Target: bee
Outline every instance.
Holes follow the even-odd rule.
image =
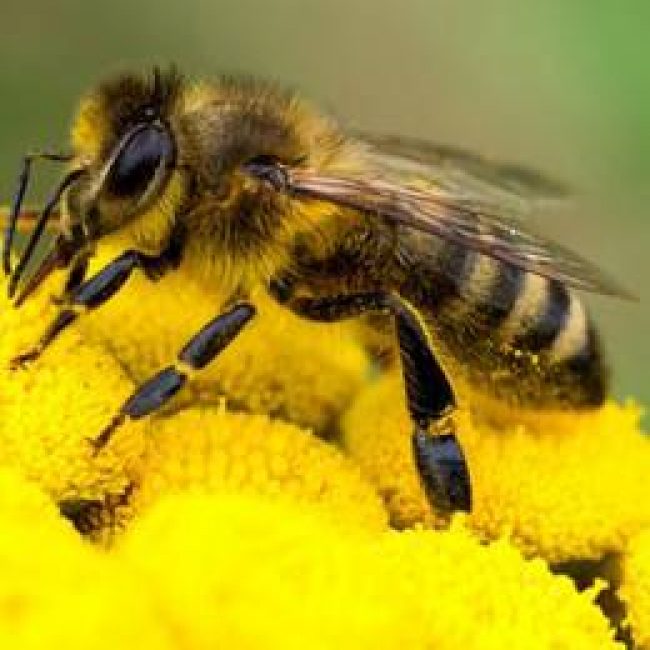
[[[250,291],[261,284],[283,306],[304,318],[326,322],[374,315],[391,321],[403,374],[406,403],[413,423],[412,446],[415,464],[431,504],[441,513],[472,509],[471,476],[456,433],[457,377],[488,398],[538,412],[549,409],[585,409],[599,406],[606,396],[608,376],[596,331],[575,289],[628,298],[632,295],[589,261],[534,232],[521,218],[537,199],[563,193],[563,187],[533,171],[489,161],[461,150],[412,140],[346,133],[336,122],[300,98],[269,83],[233,78],[193,84],[173,69],[149,74],[124,74],[101,83],[81,101],[71,133],[72,152],[26,156],[5,235],[3,262],[11,296],[19,306],[56,267],[69,269],[58,313],[37,344],[14,360],[17,366],[36,359],[66,327],[116,294],[136,269],[154,281],[182,266],[200,282],[220,285],[230,297],[220,312],[185,344],[175,360],[137,388],[92,443],[98,453],[125,419],[139,419],[157,410],[183,386],[190,374],[211,363],[257,314]],[[68,170],[41,212],[16,266],[11,265],[13,240],[33,161],[40,158],[68,163]],[[128,236],[131,246],[91,278],[86,274],[96,241],[117,231]],[[38,264],[35,255],[45,227],[56,212],[56,235]]]

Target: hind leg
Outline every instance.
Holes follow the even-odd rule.
[[[428,498],[436,509],[449,512],[471,510],[471,489],[469,473],[462,449],[456,437],[452,415],[456,405],[453,389],[435,355],[425,327],[414,309],[399,296],[378,292],[351,294],[323,298],[293,297],[289,285],[271,286],[271,293],[277,300],[302,317],[323,322],[332,322],[368,313],[385,312],[395,319],[408,408],[413,424],[412,445],[415,463]]]

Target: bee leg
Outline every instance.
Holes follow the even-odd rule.
[[[275,300],[303,318],[320,322],[334,322],[359,316],[368,312],[392,314],[387,295],[383,292],[374,292],[345,294],[334,296],[322,297],[294,296],[293,287],[288,281],[279,278],[272,281],[269,288],[269,292]]]
[[[91,278],[75,286],[76,278],[70,276],[69,280],[73,286],[64,299],[64,303],[35,346],[29,350],[15,357],[11,362],[11,367],[15,369],[39,358],[46,348],[70,325],[85,311],[95,309],[108,300],[122,287],[134,269],[147,267],[147,257],[136,251],[128,250],[110,263]]]
[[[98,436],[90,441],[97,452],[105,446],[116,429],[127,419],[137,420],[159,409],[181,389],[191,372],[202,369],[230,344],[255,314],[255,309],[251,304],[244,302],[236,305],[211,321],[200,330],[179,352],[176,363],[167,366],[141,385],[124,403],[116,415]]]
[[[150,256],[135,250],[127,250],[99,271],[88,280],[84,281],[87,260],[80,262],[80,266],[75,265],[71,270],[68,278],[62,306],[37,343],[34,347],[11,360],[11,367],[15,369],[38,359],[45,349],[70,325],[84,312],[101,306],[119,291],[136,268],[140,269],[152,280],[157,280],[169,269],[177,267],[180,262],[180,250],[177,240],[173,239],[171,244],[158,256]]]
[[[67,297],[74,293],[81,285],[85,281],[87,274],[90,259],[88,255],[82,255],[74,259],[67,274],[66,282],[64,287],[63,296],[56,301],[60,304],[66,302]]]
[[[414,310],[397,295],[374,292],[318,298],[295,296],[290,282],[280,278],[270,284],[270,293],[279,302],[303,317],[322,322],[331,322],[367,313],[388,312],[395,318],[408,407],[415,429],[411,439],[416,465],[428,498],[436,510],[451,512],[458,510],[467,511],[471,510],[471,487],[469,473],[462,449],[455,435],[452,414],[455,408],[455,399],[452,387],[434,354],[425,328]],[[435,435],[428,433],[431,425],[437,430]]]
[[[415,428],[412,438],[413,451],[419,473],[428,498],[437,509],[449,512],[471,510],[471,485],[468,467],[461,447],[454,432],[453,412],[455,408],[455,396],[447,376],[434,355],[425,328],[415,311],[404,301],[394,296],[389,297],[395,315],[402,367],[404,375],[408,406]],[[435,435],[428,433],[431,425],[437,430]]]

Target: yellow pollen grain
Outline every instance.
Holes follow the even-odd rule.
[[[646,650],[650,648],[650,526],[631,541],[621,560],[621,586],[618,593],[620,598],[625,604],[627,612],[627,622],[637,647],[641,650]]]
[[[0,463],[19,468],[27,478],[35,481],[56,500],[77,496],[102,499],[109,494],[121,494],[129,483],[129,468],[144,449],[144,424],[127,423],[100,454],[95,455],[89,440],[96,436],[111,419],[124,399],[133,389],[133,385],[112,356],[99,346],[86,343],[74,328],[66,332],[34,364],[15,370],[10,369],[11,358],[33,346],[57,310],[46,300],[31,300],[20,310],[12,309],[5,299],[0,311],[0,326],[4,334],[0,339],[0,377],[3,387],[0,403]],[[0,282],[0,294],[6,293],[4,282]]]
[[[646,507],[645,481],[650,463],[650,441],[640,429],[640,411],[632,404],[621,406],[611,402],[590,414],[545,414],[537,429],[527,428],[523,422],[497,425],[480,424],[463,411],[457,413],[457,434],[467,457],[472,482],[474,509],[467,522],[481,536],[491,540],[509,529],[513,541],[528,555],[539,555],[553,562],[579,558],[598,559],[607,553],[620,551],[634,534],[650,524],[650,508]],[[396,373],[378,381],[361,395],[343,420],[344,445],[385,499],[393,523],[399,526],[434,522],[416,473],[410,447],[411,423],[400,395],[402,381]]]

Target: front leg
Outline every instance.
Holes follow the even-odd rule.
[[[72,268],[67,280],[65,293],[59,311],[34,347],[12,359],[10,366],[14,369],[39,358],[42,353],[58,336],[81,315],[102,305],[117,293],[124,285],[135,269],[140,269],[152,280],[158,280],[166,271],[179,267],[182,250],[180,236],[173,236],[170,243],[160,255],[155,256],[147,255],[135,250],[127,250],[104,267],[88,280],[83,281],[86,273],[87,259],[83,259]]]
[[[159,409],[181,389],[191,372],[202,369],[233,341],[247,323],[251,320],[255,313],[255,309],[250,303],[240,303],[212,320],[197,333],[182,349],[178,355],[176,362],[163,369],[141,385],[125,402],[116,415],[103,431],[91,442],[97,453],[107,444],[114,431],[128,419],[137,420]]]
[[[291,285],[285,281],[277,280],[271,284],[270,290],[274,298],[299,315],[312,320],[331,322],[370,313],[388,313],[395,317],[408,408],[414,427],[412,444],[416,465],[428,498],[436,509],[451,512],[459,510],[468,512],[471,508],[471,487],[469,473],[462,449],[456,437],[452,415],[456,405],[454,393],[445,373],[434,354],[426,328],[415,310],[399,296],[382,292],[373,292],[318,298],[295,296]],[[434,433],[429,432],[432,424]]]

